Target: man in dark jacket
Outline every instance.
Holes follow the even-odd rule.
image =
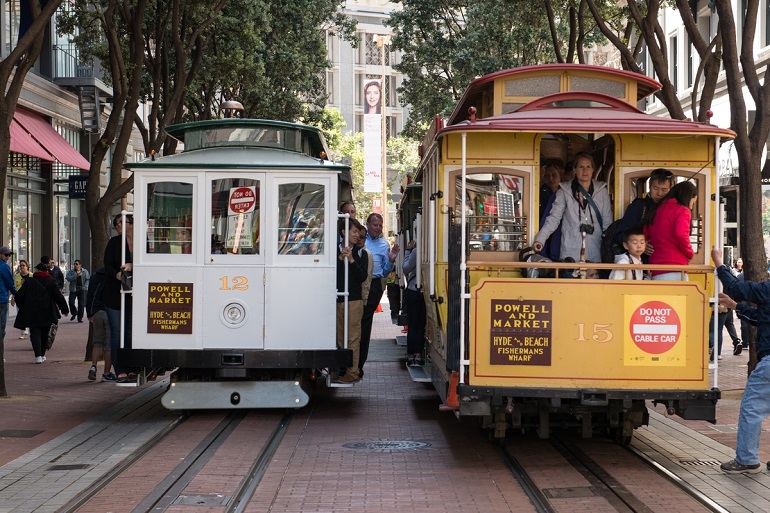
[[[64,275],[60,267],[56,265],[56,261],[45,255],[41,257],[41,263],[45,264],[49,273],[54,279],[61,292],[64,288],[65,279]]]
[[[30,328],[30,338],[35,355],[34,363],[40,364],[45,361],[45,353],[47,349],[47,340],[52,324],[58,324],[59,311],[65,316],[69,312],[67,303],[55,281],[48,271],[48,264],[40,262],[36,267],[36,272],[14,296],[19,309],[14,325],[18,329]]]
[[[763,472],[759,458],[759,445],[763,419],[770,416],[770,281],[759,283],[748,281],[739,281],[723,263],[722,248],[713,247],[711,255],[724,291],[719,298],[719,304],[735,310],[739,317],[757,326],[756,348],[758,364],[748,377],[740,406],[735,459],[720,465],[721,470],[728,474]],[[749,306],[746,302],[755,303],[756,307]]]

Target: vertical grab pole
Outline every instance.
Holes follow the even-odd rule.
[[[723,251],[723,235],[724,237],[722,222],[724,214],[724,207],[721,203],[719,184],[719,165],[718,152],[720,141],[720,137],[716,137],[714,153],[715,175],[716,175],[714,183],[716,205],[717,219],[715,219],[715,245]],[[718,293],[720,289],[720,282],[715,268],[714,290],[712,314],[713,318],[712,329],[714,357],[714,367],[713,388],[718,388],[718,372],[719,368],[718,361]]]
[[[421,214],[416,214],[415,219],[414,226],[414,239],[416,243],[415,251],[422,252],[421,237]],[[421,288],[421,275],[422,257],[421,253],[418,253],[418,260],[417,258],[415,273],[416,271],[416,289],[419,291]]]
[[[435,269],[436,261],[436,225],[436,201],[435,194],[430,194],[429,219],[429,225],[428,241],[429,247],[428,256],[429,282],[428,284],[430,297],[436,299]]]
[[[125,315],[125,297],[126,291],[124,291],[121,283],[121,292],[120,296],[121,300],[120,311],[120,348],[125,348],[125,323],[126,322]],[[126,220],[128,212],[122,209],[121,214],[122,231],[121,232],[121,269],[125,265],[126,255],[125,246],[126,248]],[[115,361],[117,355],[113,355],[113,361]]]
[[[470,362],[466,360],[465,347],[465,340],[464,336],[465,328],[465,299],[469,297],[465,288],[466,278],[466,233],[465,229],[466,225],[466,214],[465,201],[466,197],[467,161],[467,131],[461,134],[462,145],[461,162],[462,175],[461,182],[461,199],[460,203],[461,209],[461,250],[460,273],[460,316],[459,323],[460,331],[459,335],[460,347],[460,374],[459,383],[465,383],[465,367]]]

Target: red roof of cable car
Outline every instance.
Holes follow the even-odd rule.
[[[483,76],[471,82],[464,92],[447,122],[448,125],[467,119],[467,109],[472,105],[478,105],[485,85],[501,77],[513,76],[546,70],[554,72],[570,71],[570,70],[582,72],[591,71],[597,71],[607,75],[613,75],[635,81],[637,85],[637,102],[661,89],[661,84],[652,78],[634,72],[601,66],[582,64],[551,63],[520,67],[504,70]]]
[[[512,130],[521,132],[586,133],[596,132],[605,133],[675,133],[716,136],[734,138],[735,132],[709,124],[651,116],[618,99],[597,93],[575,92],[567,92],[546,96],[533,101],[512,112],[498,116],[463,122],[445,127],[438,132],[439,135],[450,132],[465,131],[507,131]],[[590,101],[604,106],[587,107],[557,106],[557,102],[579,101]]]

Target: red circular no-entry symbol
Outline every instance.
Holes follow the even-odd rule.
[[[234,214],[248,213],[254,210],[256,202],[256,195],[254,189],[250,187],[238,187],[230,190],[229,203],[229,209]]]
[[[639,306],[631,316],[629,328],[632,339],[639,349],[650,354],[662,354],[673,348],[679,339],[681,332],[681,323],[677,312],[669,305],[661,301],[649,301]]]

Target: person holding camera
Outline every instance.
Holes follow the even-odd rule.
[[[69,284],[69,307],[71,315],[70,321],[74,321],[76,317],[79,323],[83,323],[83,317],[86,297],[90,275],[88,270],[83,268],[80,260],[75,260],[73,266],[66,274],[65,278]],[[76,299],[77,301],[77,310],[76,307]]]
[[[575,178],[569,182],[562,182],[557,191],[550,213],[545,220],[532,245],[534,250],[539,252],[548,238],[557,228],[561,227],[561,248],[559,258],[563,260],[568,257],[578,261],[601,262],[601,235],[613,220],[607,184],[593,179],[595,165],[591,154],[581,152],[576,155],[574,168]]]

